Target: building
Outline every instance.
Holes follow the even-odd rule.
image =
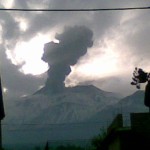
[[[130,116],[130,125],[126,126],[125,127],[124,122],[122,114],[118,114],[110,125],[107,130],[107,134],[105,138],[103,140],[101,144],[101,150],[125,150],[129,149],[138,150],[149,150],[150,148],[150,113],[131,113]]]

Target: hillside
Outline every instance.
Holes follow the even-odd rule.
[[[47,94],[37,93],[19,100],[14,103],[15,108],[12,112],[11,117],[5,118],[4,123],[9,124],[9,126],[4,126],[3,130],[4,138],[4,143],[7,145],[21,144],[25,144],[25,145],[29,143],[35,146],[38,143],[44,144],[46,140],[50,140],[81,139],[88,139],[100,133],[101,128],[108,126],[116,114],[121,113],[126,114],[131,112],[135,112],[148,111],[148,110],[144,105],[143,99],[144,95],[144,91],[138,91],[131,95],[120,100],[116,94],[109,92],[104,91],[97,88],[91,85],[87,86],[79,86],[71,88],[66,88],[63,92],[55,94]],[[13,126],[10,124],[14,124]]]

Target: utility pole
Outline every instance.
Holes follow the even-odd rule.
[[[2,131],[1,120],[0,121],[0,150],[2,150]]]
[[[2,150],[2,130],[1,121],[5,116],[4,110],[3,99],[2,88],[1,81],[1,77],[0,80],[0,150]]]

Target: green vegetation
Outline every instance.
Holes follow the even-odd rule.
[[[86,146],[87,147],[83,146],[84,147],[73,145],[62,145],[55,147],[51,147],[50,145],[48,150],[98,150],[102,149],[101,144],[106,135],[106,132],[103,130],[99,135],[94,137],[91,141],[91,144]],[[34,150],[39,150],[41,149],[37,149],[37,148]],[[45,150],[47,150],[46,148]]]
[[[102,149],[101,146],[102,141],[103,141],[106,136],[106,134],[107,134],[105,130],[102,130],[101,134],[99,134],[99,135],[94,137],[91,142],[92,148],[91,146],[92,149],[90,150],[98,150]]]
[[[78,146],[70,145],[65,146],[61,145],[63,146],[59,146],[53,149],[54,148],[49,148],[49,150],[83,150],[85,149]]]
[[[105,130],[101,130],[100,134],[96,136],[90,141],[88,141],[81,143],[80,144],[75,142],[74,144],[72,143],[71,145],[71,143],[59,145],[59,144],[55,145],[51,145],[49,142],[47,149],[45,144],[45,147],[44,145],[40,145],[40,146],[38,145],[32,149],[35,150],[102,150],[101,144],[104,139],[106,136],[106,132]],[[5,149],[0,149],[1,150],[12,150],[10,149],[14,150],[14,148],[7,148]],[[15,150],[19,150],[21,149],[16,147],[18,146],[16,146]],[[22,150],[29,149],[24,147],[23,147]],[[29,148],[31,147],[29,146],[28,146]]]

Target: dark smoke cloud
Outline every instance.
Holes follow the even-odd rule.
[[[59,41],[59,43],[50,42],[45,44],[44,49],[44,53],[42,59],[43,60],[48,63],[49,67],[50,67],[48,71],[48,78],[45,85],[44,89],[51,93],[60,92],[64,89],[65,85],[64,86],[64,81],[66,77],[71,71],[70,65],[71,66],[77,63],[78,59],[85,54],[86,54],[87,50],[87,48],[92,46],[93,44],[92,38],[93,34],[93,33],[91,30],[84,26],[75,26],[73,27],[67,27],[65,28],[63,33],[61,34],[56,34],[56,39],[60,40]]]

